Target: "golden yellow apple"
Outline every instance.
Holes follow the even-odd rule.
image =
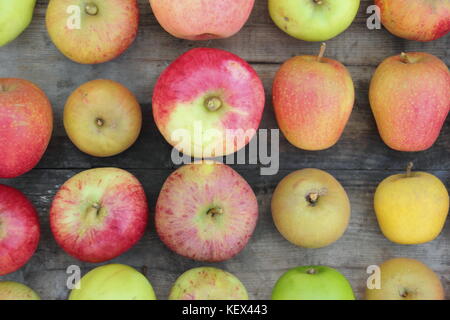
[[[374,207],[376,214],[382,233],[390,240],[396,243],[403,244],[420,244],[434,240],[440,233],[443,227],[449,211],[449,195],[443,183],[438,178],[431,174],[424,172],[412,172],[412,163],[410,163],[406,173],[393,175],[382,181],[376,190],[374,200]]]
[[[344,233],[348,225],[351,211],[349,199],[346,192],[339,182],[331,175],[324,171],[317,169],[304,169],[293,172],[287,176],[279,183],[274,192],[272,200],[272,214],[276,227],[287,240],[298,246],[309,248],[317,248],[326,246],[338,240]]]
[[[444,290],[441,282],[438,276],[427,266],[418,260],[405,258],[396,258],[384,262],[380,267],[380,288],[376,288],[366,289],[366,300],[444,300]]]

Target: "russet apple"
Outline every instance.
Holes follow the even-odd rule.
[[[309,248],[318,248],[326,246],[338,240],[344,233],[348,225],[351,213],[350,203],[346,192],[339,182],[327,172],[317,169],[304,169],[293,172],[284,178],[277,186],[273,194],[271,205],[273,220],[280,233],[289,241],[298,246]]]
[[[10,281],[0,281],[0,301],[3,300],[40,300],[39,295],[33,290],[27,286],[21,283]]]
[[[433,175],[425,172],[412,172],[412,162],[408,166],[406,174],[399,174],[393,175],[383,180],[379,185],[376,190],[374,198],[374,207],[380,227],[384,235],[390,240],[396,243],[403,244],[420,244],[434,240],[441,232],[444,226],[449,210],[449,195],[445,186],[440,179]]]
[[[206,40],[230,37],[238,32],[243,26],[248,19],[254,5],[254,0],[184,0],[172,1],[150,0],[150,4],[154,14],[161,25],[166,31],[176,37],[191,40]]]
[[[34,84],[26,80],[9,78],[0,78],[0,178],[13,178],[21,175],[29,171],[37,165],[47,148],[51,137],[53,126],[53,117],[51,104],[45,93]]]
[[[338,271],[332,268],[324,266],[304,266],[291,269],[281,276],[273,288],[272,295],[272,300],[356,300],[351,286],[348,280]]]
[[[39,242],[40,234],[40,228],[37,211],[29,200],[17,189],[4,185],[0,184],[0,276],[11,273],[19,269],[28,262],[36,250]]]
[[[246,62],[237,56],[224,50],[205,48],[196,48],[185,53],[168,66],[159,78],[154,90],[152,108],[155,121],[164,138],[173,146],[185,154],[200,158],[216,157],[233,153],[245,146],[255,134],[261,121],[265,100],[264,89],[262,83],[254,69]]]
[[[4,0],[0,2],[0,47],[7,44],[17,38],[29,25],[32,20],[34,10],[36,2],[36,0]]]
[[[269,0],[268,2],[270,15],[272,19],[279,28],[288,34],[296,38],[307,41],[325,41],[335,37],[347,29],[355,18],[357,14],[360,4],[360,0]]]
[[[372,110],[381,136],[385,143],[393,150],[413,152],[426,150],[432,146],[438,137],[450,109],[450,73],[445,63],[438,58],[430,54],[417,52],[413,52],[387,58],[377,68],[370,84],[369,97]]]
[[[106,157],[116,155],[127,149],[136,141],[141,129],[142,118],[140,106],[137,100],[129,90],[118,82],[100,79],[87,82],[75,90],[67,100],[64,110],[64,126],[69,137],[74,144],[82,151],[90,155],[100,157]]]
[[[49,35],[56,47],[68,58],[81,64],[96,64],[110,61],[122,54],[133,42],[137,35],[139,19],[139,8],[136,0],[50,0],[46,13],[46,24]],[[73,6],[79,7],[77,11],[69,11]]]
[[[197,267],[189,270],[182,274],[176,281],[171,289],[169,296],[169,300],[248,300],[248,294],[246,288],[237,277],[230,273],[220,269],[211,267]]]
[[[438,275],[433,272],[430,268],[418,260],[406,258],[394,258],[383,263],[380,267],[380,288],[367,288],[365,296],[367,300],[445,300],[445,295],[443,287]]]
[[[336,60],[324,58],[325,44],[323,44],[319,56],[299,56],[291,58],[283,64],[276,74],[273,85],[273,101],[276,118],[279,126],[284,135],[290,143],[299,148],[307,150],[321,150],[329,148],[335,144],[341,136],[352,111],[355,99],[355,90],[351,76],[346,67]]]
[[[200,261],[216,262],[230,259],[242,250],[249,240],[255,228],[258,216],[258,206],[256,197],[248,183],[235,171],[229,166],[213,162],[203,162],[182,166],[170,175],[165,182],[159,195],[156,206],[155,223],[157,232],[161,239],[170,249],[183,256]]]
[[[95,268],[82,277],[79,284],[79,289],[73,289],[70,293],[69,300],[157,300],[152,286],[146,277],[135,269],[129,266],[121,264],[109,264]]]
[[[450,31],[450,1],[446,0],[375,0],[375,4],[380,8],[381,20],[385,28],[396,36],[410,40],[423,41],[430,41],[435,40],[444,36]]]
[[[115,258],[129,249],[143,236],[148,221],[148,208],[146,196],[140,182],[131,174],[124,170],[116,168],[97,168],[80,172],[65,182],[58,191],[52,203],[50,211],[50,226],[57,243],[70,255],[83,261],[95,263],[102,262]]]

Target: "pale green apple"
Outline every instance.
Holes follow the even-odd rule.
[[[360,0],[269,0],[269,11],[273,20],[278,27],[290,35],[296,38],[307,41],[325,41],[335,37],[344,31],[349,27],[356,16],[360,5]]]
[[[0,47],[14,40],[27,28],[30,23],[32,19],[36,0],[0,0]]]
[[[303,266],[301,267],[293,268],[282,275],[277,282],[273,290],[272,295],[272,300],[356,300],[351,286],[347,279],[339,272],[332,268],[324,266]]]
[[[122,264],[108,264],[96,268],[87,273],[80,281],[80,288],[72,290],[68,300],[157,300],[154,291],[150,283],[144,275],[133,268]]]
[[[0,281],[0,300],[40,300],[39,295],[33,290],[27,286],[21,283],[10,281]]]

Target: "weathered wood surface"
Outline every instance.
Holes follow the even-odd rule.
[[[81,263],[65,254],[56,244],[49,230],[48,210],[55,192],[72,175],[85,169],[100,166],[114,166],[128,169],[138,177],[145,187],[149,201],[152,219],[156,198],[164,180],[174,168],[170,158],[170,149],[156,129],[151,114],[151,99],[152,89],[160,72],[177,56],[193,47],[204,46],[222,48],[233,52],[250,61],[262,78],[266,89],[267,104],[261,128],[276,128],[271,102],[270,90],[274,74],[282,62],[296,54],[315,54],[320,45],[296,40],[282,33],[271,21],[266,8],[266,0],[258,0],[250,20],[239,34],[229,39],[204,42],[193,42],[176,39],[167,34],[157,23],[146,0],[140,0],[141,14],[140,30],[136,42],[123,56],[109,63],[93,66],[80,66],[68,60],[54,48],[46,32],[44,19],[46,2],[39,0],[31,27],[17,40],[0,50],[0,77],[19,77],[31,80],[45,90],[52,102],[55,113],[55,130],[49,149],[36,169],[18,178],[0,181],[23,191],[38,208],[42,227],[42,237],[38,251],[25,267],[13,274],[1,278],[21,281],[36,289],[44,299],[65,299],[67,295],[65,268],[72,264],[80,265],[84,273],[97,265]],[[232,260],[214,265],[235,273],[247,287],[252,299],[268,299],[275,281],[288,268],[306,264],[323,264],[337,268],[349,278],[359,298],[363,298],[367,266],[380,263],[389,258],[402,256],[420,259],[440,274],[448,297],[450,297],[450,223],[448,223],[440,237],[431,243],[415,246],[396,245],[385,239],[379,230],[373,210],[373,193],[378,183],[385,177],[403,169],[407,161],[414,161],[417,168],[436,174],[448,185],[450,181],[450,120],[448,119],[435,146],[428,151],[417,153],[402,153],[390,150],[379,138],[367,98],[369,81],[377,65],[385,58],[403,51],[425,51],[436,55],[450,64],[449,36],[431,43],[411,42],[394,37],[384,30],[367,30],[365,10],[373,1],[363,0],[358,18],[345,33],[328,42],[327,56],[340,60],[348,66],[355,82],[357,97],[356,106],[341,141],[330,150],[319,152],[307,152],[296,149],[281,136],[280,143],[280,172],[274,176],[260,176],[259,165],[233,165],[251,184],[259,200],[260,218],[256,231],[245,250]],[[276,230],[271,219],[270,206],[271,195],[277,183],[289,172],[306,167],[315,167],[327,170],[338,178],[349,193],[352,205],[352,216],[349,228],[343,238],[329,247],[312,250],[302,249],[289,244]],[[67,138],[62,123],[62,109],[68,96],[79,84],[98,78],[107,78],[120,81],[135,93],[142,105],[144,117],[143,130],[139,139],[133,147],[121,155],[107,159],[93,158],[78,151]],[[138,267],[147,266],[149,277],[159,298],[164,300],[177,276],[191,267],[204,265],[178,256],[167,249],[158,239],[151,221],[148,231],[138,245],[114,261]]]

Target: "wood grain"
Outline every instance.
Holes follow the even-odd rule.
[[[80,265],[84,273],[97,265],[81,263],[68,256],[56,244],[49,229],[48,210],[55,192],[68,178],[84,169],[101,166],[114,166],[127,169],[138,177],[145,187],[153,217],[153,210],[157,196],[164,180],[174,168],[170,158],[170,148],[155,127],[151,112],[152,89],[161,71],[176,57],[193,47],[205,46],[225,49],[235,53],[252,63],[264,82],[267,101],[261,129],[277,129],[271,105],[271,88],[273,77],[282,62],[297,54],[316,54],[320,44],[300,41],[283,34],[271,21],[266,8],[266,0],[258,0],[249,21],[240,33],[229,39],[204,42],[192,42],[176,39],[166,33],[157,23],[146,0],[140,0],[141,18],[139,35],[134,45],[117,60],[102,65],[82,66],[69,61],[57,51],[49,39],[45,27],[45,15],[46,1],[38,0],[35,16],[31,25],[20,38],[0,50],[0,77],[21,77],[37,83],[50,97],[55,113],[55,130],[49,149],[36,169],[18,178],[0,181],[23,191],[38,208],[43,232],[38,252],[25,267],[13,274],[1,278],[21,281],[36,289],[44,299],[65,299],[67,295],[65,269],[72,264]],[[359,298],[363,298],[367,266],[380,263],[389,258],[401,256],[420,259],[440,274],[448,296],[450,296],[450,226],[448,222],[440,237],[431,243],[415,246],[402,246],[391,243],[381,235],[373,210],[373,193],[378,183],[387,176],[402,170],[408,161],[414,161],[417,168],[436,174],[448,185],[450,178],[450,122],[448,118],[435,146],[428,151],[417,153],[402,153],[391,150],[380,140],[367,98],[370,79],[377,65],[385,58],[403,51],[425,51],[436,55],[450,64],[450,36],[431,43],[411,42],[394,37],[384,30],[367,30],[365,10],[373,1],[363,0],[357,19],[345,33],[328,42],[327,56],[339,60],[349,67],[355,83],[357,100],[352,116],[341,140],[331,149],[320,152],[308,152],[296,149],[281,136],[280,143],[280,172],[273,176],[260,176],[259,165],[233,165],[248,180],[257,195],[260,207],[260,219],[255,233],[246,249],[234,259],[214,265],[234,273],[244,282],[252,299],[269,299],[272,287],[279,276],[288,269],[299,265],[320,264],[336,267],[349,278]],[[343,238],[327,248],[310,250],[295,247],[282,238],[273,225],[270,210],[271,195],[277,183],[289,172],[305,167],[314,167],[330,171],[343,184],[350,196],[352,205],[352,216],[349,228]],[[67,138],[62,123],[62,113],[65,101],[71,92],[82,83],[96,78],[106,78],[120,81],[135,93],[142,106],[144,116],[143,131],[136,144],[122,155],[106,159],[93,158],[78,151]],[[147,266],[149,277],[159,298],[165,299],[172,284],[178,276],[189,268],[202,265],[176,255],[168,250],[157,237],[152,221],[146,234],[136,247],[113,261],[138,267]]]

